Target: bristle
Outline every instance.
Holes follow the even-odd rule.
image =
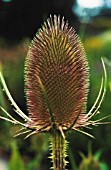
[[[38,81],[38,77],[40,78],[43,85],[47,94],[48,101],[49,101],[52,113],[55,123],[58,127],[62,125],[63,129],[70,127],[76,118],[79,113],[82,104],[83,107],[80,114],[84,113],[86,109],[86,104],[88,89],[88,80],[89,76],[88,69],[88,65],[83,48],[78,37],[73,28],[69,28],[68,23],[64,21],[64,16],[60,23],[60,16],[54,15],[54,20],[51,16],[38,32],[35,37],[29,50],[27,58],[26,67],[26,75],[25,79],[26,83],[26,93],[27,97],[28,109],[30,116],[36,123],[41,122],[45,125],[51,126],[52,123],[49,112],[49,109],[42,90]]]
[[[65,23],[64,18],[63,16],[61,24],[61,30],[63,31]]]
[[[60,14],[57,19],[58,24],[58,28],[60,28]]]

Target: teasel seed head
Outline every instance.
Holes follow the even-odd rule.
[[[95,101],[91,109],[87,112],[86,110],[87,98],[89,86],[89,69],[88,64],[84,50],[79,38],[72,27],[69,27],[68,22],[64,20],[64,16],[62,19],[58,16],[54,15],[54,18],[50,17],[43,25],[41,29],[39,29],[29,48],[28,54],[26,58],[25,69],[25,89],[27,100],[28,111],[29,115],[27,116],[18,106],[11,95],[6,84],[0,66],[0,82],[5,92],[13,107],[15,112],[24,120],[20,121],[15,118],[9,113],[0,105],[0,109],[9,117],[0,116],[0,118],[15,124],[23,126],[15,136],[23,134],[27,134],[26,138],[33,134],[41,132],[53,132],[57,130],[61,133],[62,137],[65,138],[65,133],[71,130],[75,130],[91,137],[94,137],[80,128],[88,128],[92,126],[109,123],[101,121],[109,116],[94,120],[91,119],[97,114],[102,103],[106,92],[107,82],[107,74],[103,58],[102,63],[104,74],[102,78],[99,92]]]
[[[25,80],[27,101],[29,116],[33,122],[29,122],[29,127],[36,127],[43,130],[52,129],[54,124],[57,129],[59,129],[66,130],[71,127],[71,126],[78,116],[78,120],[81,115],[86,112],[86,105],[89,83],[89,77],[88,64],[84,50],[79,38],[72,27],[69,27],[68,22],[65,22],[63,17],[61,21],[60,16],[54,15],[54,20],[51,15],[50,17],[39,30],[31,43],[27,57],[26,61],[25,70]]]

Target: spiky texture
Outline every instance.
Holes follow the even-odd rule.
[[[35,37],[30,46],[26,62],[25,69],[25,87],[26,91],[27,101],[29,116],[22,112],[22,111],[15,102],[8,89],[4,79],[0,67],[0,80],[4,90],[11,103],[14,108],[16,113],[25,121],[23,122],[16,119],[9,113],[5,109],[0,106],[0,109],[9,117],[0,116],[0,118],[10,122],[14,124],[20,124],[23,128],[18,132],[16,136],[22,134],[27,134],[26,138],[33,134],[40,132],[44,132],[48,131],[52,135],[51,140],[52,146],[51,144],[53,167],[54,170],[65,170],[66,160],[65,161],[66,153],[66,147],[65,132],[71,129],[81,132],[93,138],[93,136],[79,128],[84,127],[89,128],[90,125],[95,125],[102,124],[102,120],[106,117],[96,120],[92,121],[91,118],[97,114],[105,95],[107,83],[107,76],[105,66],[102,58],[102,63],[104,72],[104,76],[102,79],[100,89],[97,97],[93,105],[87,114],[86,109],[86,105],[88,89],[88,78],[89,78],[87,62],[83,48],[80,41],[73,28],[69,28],[68,23],[64,21],[64,17],[60,22],[60,16],[54,16],[53,20],[51,16],[38,32]]]
[[[31,44],[26,61],[25,68],[25,85],[29,115],[27,116],[18,106],[11,95],[6,84],[1,71],[1,66],[0,69],[0,82],[16,113],[22,118],[24,122],[20,121],[16,119],[2,107],[0,105],[0,109],[9,117],[0,116],[0,118],[10,122],[14,124],[18,124],[24,127],[16,134],[18,135],[23,134],[27,134],[26,138],[33,134],[41,132],[51,131],[59,130],[63,138],[65,139],[65,132],[71,130],[75,130],[87,135],[91,137],[94,137],[80,128],[89,128],[90,124],[94,126],[99,124],[103,124],[101,121],[105,119],[106,117],[92,121],[92,117],[94,117],[98,112],[104,98],[106,92],[107,82],[107,77],[105,65],[102,58],[102,63],[104,72],[104,76],[102,78],[100,89],[96,99],[93,105],[90,110],[86,113],[86,105],[88,89],[88,77],[89,79],[88,70],[88,66],[84,51],[79,39],[75,32],[73,28],[68,26],[68,22],[65,22],[63,17],[61,21],[59,16],[54,16],[53,20],[51,16],[38,32],[35,37]]]
[[[68,156],[67,153],[67,148],[68,142],[61,136],[60,132],[56,132],[52,134],[51,135],[50,140],[50,144],[51,156],[48,158],[51,158],[53,165],[51,168],[51,169],[56,170],[65,170],[66,166],[68,162],[67,160],[66,162],[66,157]]]
[[[47,21],[37,33],[30,46],[26,62],[25,75],[27,101],[28,109],[32,122],[29,126],[35,127],[35,126],[44,130],[45,128],[50,129],[53,122],[57,128],[62,125],[62,129],[66,129],[70,127],[76,119],[79,114],[85,113],[86,109],[86,104],[88,89],[88,66],[84,51],[80,41],[78,37],[73,28],[69,28],[68,23],[64,21],[64,17],[60,22],[60,16],[55,15],[53,20],[51,16]],[[48,108],[50,104],[50,109]]]

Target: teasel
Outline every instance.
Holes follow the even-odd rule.
[[[1,83],[5,92],[14,108],[16,113],[24,120],[24,122],[15,119],[11,114],[7,112],[4,108],[0,107],[2,111],[6,113],[8,117],[0,116],[0,118],[8,121],[14,124],[18,124],[22,126],[20,130],[15,136],[26,134],[26,138],[33,134],[40,133],[50,133],[51,137],[51,143],[50,147],[52,151],[51,156],[52,161],[54,170],[65,170],[67,162],[65,158],[67,155],[67,143],[66,139],[67,133],[73,130],[80,132],[89,136],[93,137],[92,135],[84,131],[83,128],[90,128],[90,125],[96,125],[101,124],[104,117],[100,119],[96,120],[91,119],[97,114],[103,100],[106,90],[106,86],[107,78],[106,71],[103,59],[102,58],[102,62],[104,73],[101,83],[100,89],[97,97],[91,109],[87,113],[86,109],[87,101],[87,97],[89,89],[89,69],[87,59],[81,42],[78,36],[73,28],[68,26],[68,21],[64,22],[64,16],[62,19],[58,16],[54,15],[54,17],[50,16],[50,17],[43,25],[38,31],[31,43],[26,59],[25,66],[25,89],[27,100],[27,104],[29,116],[25,115],[17,105],[11,95],[8,89],[2,74],[1,72],[0,75]]]

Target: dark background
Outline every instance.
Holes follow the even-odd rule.
[[[72,11],[72,9],[71,9],[74,4],[74,1],[72,0],[48,0],[12,0],[14,1],[6,2],[0,1],[0,36],[2,36],[11,40],[19,40],[25,37],[29,37],[32,38],[35,34],[38,28],[40,27],[44,20],[46,20],[49,15],[52,14],[59,14],[63,16],[69,20],[71,22],[72,22],[77,18]]]

